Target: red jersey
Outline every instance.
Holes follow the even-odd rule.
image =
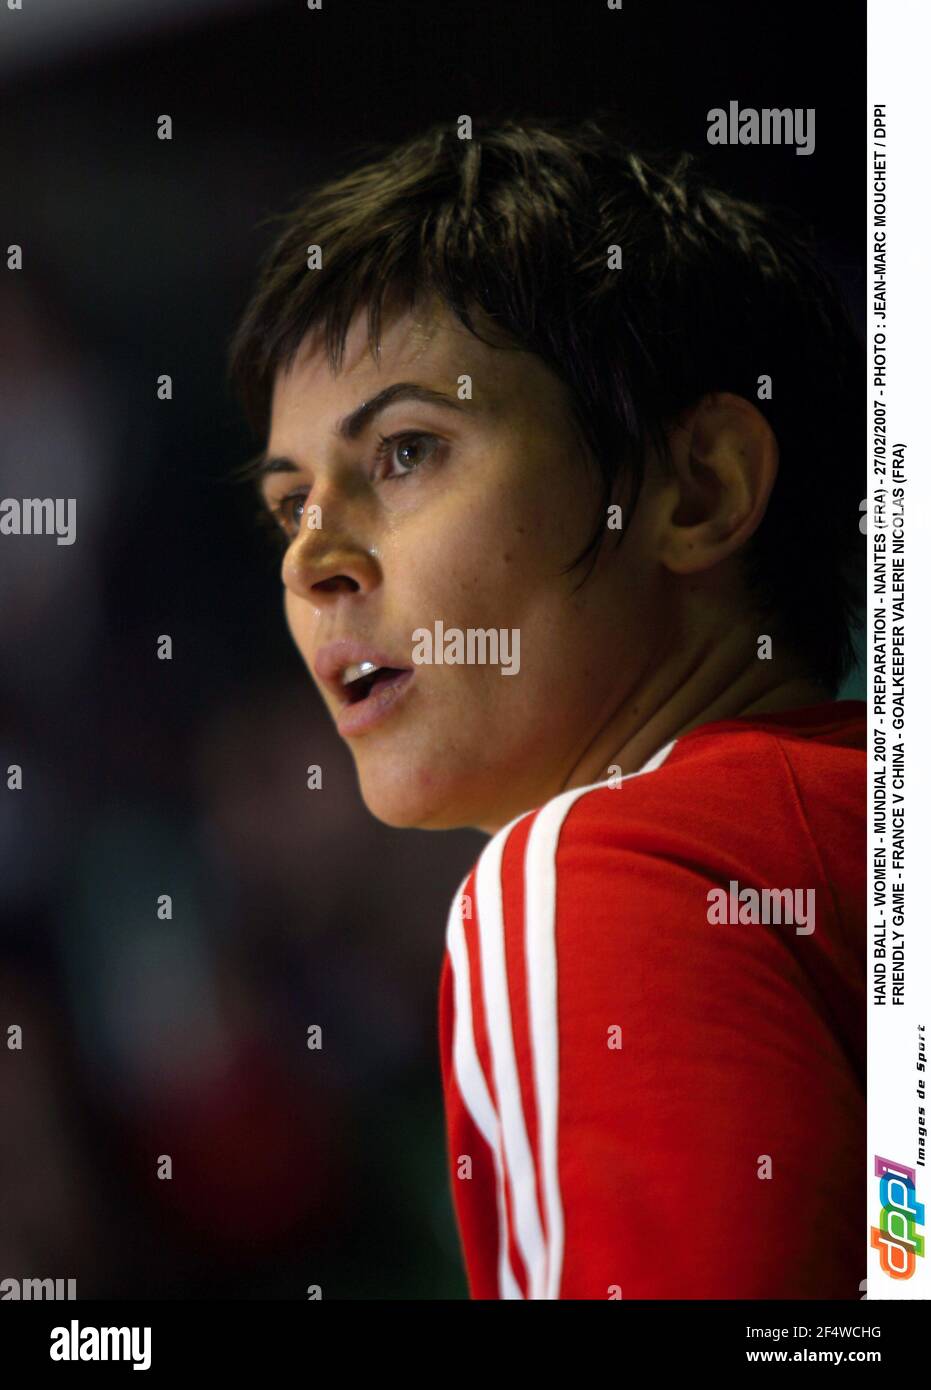
[[[563,793],[494,834],[464,882],[450,912],[440,991],[440,1049],[453,1199],[472,1298],[859,1299],[865,1271],[866,832],[865,703],[845,700],[766,716],[710,722],[672,741],[634,775]]]

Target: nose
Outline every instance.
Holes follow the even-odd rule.
[[[285,553],[282,563],[282,583],[296,596],[319,606],[337,601],[339,594],[370,593],[380,582],[380,568],[374,548],[344,534],[329,534],[325,528],[315,529],[303,526]]]

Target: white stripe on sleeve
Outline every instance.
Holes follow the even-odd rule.
[[[522,1297],[509,1263],[504,1173],[509,1177],[514,1200],[515,1233],[533,1299],[559,1299],[564,1248],[564,1223],[558,1168],[559,1069],[558,968],[556,945],[556,856],[561,829],[573,804],[584,794],[609,785],[603,781],[559,794],[537,811],[524,852],[524,938],[532,1074],[538,1121],[538,1144],[547,1234],[545,1238],[537,1196],[536,1172],[525,1121],[514,1044],[506,964],[501,865],[508,834],[525,817],[521,815],[495,834],[477,861],[476,889],[482,985],[493,1073],[501,1114],[497,1116],[474,1048],[468,963],[461,917],[461,889],[450,915],[448,940],[455,981],[456,1019],[454,1050],[459,1087],[477,1125],[493,1148],[498,1182],[499,1280],[504,1297]],[[673,739],[622,782],[659,769],[677,741]]]
[[[545,1279],[545,1246],[536,1189],[535,1167],[525,1122],[514,1045],[506,965],[501,874],[502,854],[511,825],[495,835],[479,858],[476,875],[479,936],[486,1017],[495,1086],[500,1107],[505,1165],[513,1195],[515,1236],[528,1277],[530,1299],[542,1299]]]
[[[471,974],[462,918],[462,900],[468,880],[467,876],[453,902],[448,921],[447,944],[452,969],[454,993],[453,1070],[458,1089],[476,1127],[491,1149],[495,1172],[499,1239],[498,1254],[499,1295],[504,1299],[522,1299],[522,1294],[510,1264],[501,1133],[501,1126],[487,1087],[475,1046],[471,994]]]
[[[585,793],[605,786],[603,782],[558,795],[540,809],[529,833],[524,856],[524,939],[526,966],[528,1010],[534,1090],[538,1120],[538,1148],[547,1237],[543,1291],[539,1296],[552,1300],[560,1297],[564,1240],[564,1221],[558,1170],[559,1051],[556,927],[556,858],[560,832],[571,807]],[[662,765],[674,745],[674,740],[659,750],[633,777],[656,770]]]

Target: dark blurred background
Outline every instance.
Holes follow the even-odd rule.
[[[655,0],[467,3],[331,0],[314,12],[301,0],[25,0],[21,12],[0,5],[0,494],[77,498],[77,544],[58,547],[51,536],[0,538],[0,909],[0,1036],[21,1025],[23,1050],[0,1046],[0,1277],[76,1277],[79,1297],[304,1298],[310,1283],[336,1298],[439,1298],[465,1295],[446,1175],[435,1007],[448,904],[483,837],[386,830],[363,809],[349,754],[331,730],[285,629],[275,560],[230,472],[253,449],[223,379],[226,346],[269,233],[258,224],[368,141],[400,138],[457,115],[578,114],[609,105],[626,114],[633,136],[701,151],[732,189],[802,210],[863,322],[864,5],[850,1],[802,8]],[[705,112],[732,99],[749,106],[816,107],[816,154],[805,158],[784,147],[708,149]],[[324,790],[306,790],[305,768],[323,766]],[[7,790],[5,768],[22,764],[23,790]],[[159,635],[173,636],[173,661],[155,659]],[[172,115],[174,139],[156,139],[157,117]],[[7,246],[23,246],[23,270],[7,269]],[[309,1025],[323,1026],[323,1050],[306,1049]],[[158,401],[156,379],[171,374],[174,399]],[[160,1154],[173,1155],[173,1180],[157,1180]],[[172,920],[156,917],[158,895],[173,896]]]

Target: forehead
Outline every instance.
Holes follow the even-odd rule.
[[[334,372],[328,363],[321,329],[308,334],[288,371],[280,370],[275,377],[271,406],[271,431],[276,435],[287,430],[289,423],[305,423],[310,415],[329,423],[396,380],[412,381],[454,394],[463,375],[471,379],[471,397],[484,413],[493,414],[546,398],[559,397],[562,385],[537,356],[496,338],[494,346],[474,336],[442,302],[433,300],[408,309],[386,312],[374,355],[369,342],[366,308],[357,310],[348,328],[344,351],[338,370]],[[480,333],[487,337],[484,325],[478,324]]]

